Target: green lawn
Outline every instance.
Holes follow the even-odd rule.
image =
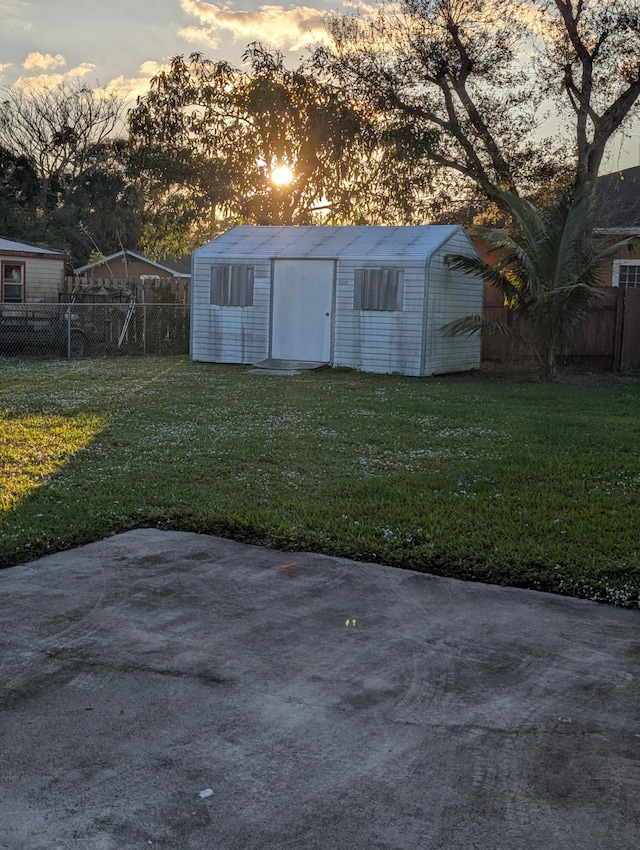
[[[567,376],[549,384],[523,379],[474,375],[420,379],[331,371],[291,377],[255,376],[242,367],[190,363],[185,357],[66,361],[2,360],[0,382],[0,567],[10,565],[136,527],[147,526],[208,532],[284,549],[305,549],[376,561],[449,576],[548,590],[635,607],[640,605],[639,533],[640,529],[640,375]]]

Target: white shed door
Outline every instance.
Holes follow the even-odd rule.
[[[275,359],[300,360],[330,362],[332,293],[333,285],[333,260],[277,260],[274,264],[272,327],[272,349],[271,356]]]

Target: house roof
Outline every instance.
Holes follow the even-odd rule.
[[[302,227],[286,226],[237,226],[198,249],[193,256],[199,257],[234,256],[239,257],[305,259],[342,259],[388,261],[412,259],[423,260],[431,254],[456,232],[464,232],[460,226],[440,225],[406,226],[319,226]]]
[[[170,277],[190,278],[190,257],[183,257],[176,260],[162,260],[161,262],[152,260],[141,254],[130,250],[121,250],[103,258],[97,261],[74,269],[74,274],[80,274],[100,266],[106,265],[111,261],[119,259],[124,259],[140,261],[152,266],[163,272],[168,273]]]
[[[65,260],[66,256],[65,252],[32,245],[0,237],[0,253],[11,253],[17,255],[25,255],[29,254],[40,257],[49,257],[53,259]]]
[[[604,175],[598,179],[596,187],[596,211],[595,230],[599,232],[610,232],[618,235],[631,234],[640,232],[640,165]]]

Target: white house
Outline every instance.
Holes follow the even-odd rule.
[[[476,369],[480,366],[480,336],[446,337],[438,329],[453,319],[483,311],[483,280],[451,268],[447,258],[455,254],[476,255],[477,251],[461,226],[424,226],[342,226],[278,227],[238,226],[199,248],[192,257],[192,308],[190,356],[199,361],[254,364],[265,359],[314,362],[355,368],[364,371],[420,376]]]
[[[0,303],[46,302],[57,303],[63,290],[65,266],[68,257],[65,253],[2,238],[0,238]]]

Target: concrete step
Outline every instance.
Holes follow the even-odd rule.
[[[291,360],[272,358],[268,358],[253,365],[249,372],[252,374],[269,374],[284,375],[299,374],[309,371],[318,371],[329,368],[330,363],[315,361]]]

